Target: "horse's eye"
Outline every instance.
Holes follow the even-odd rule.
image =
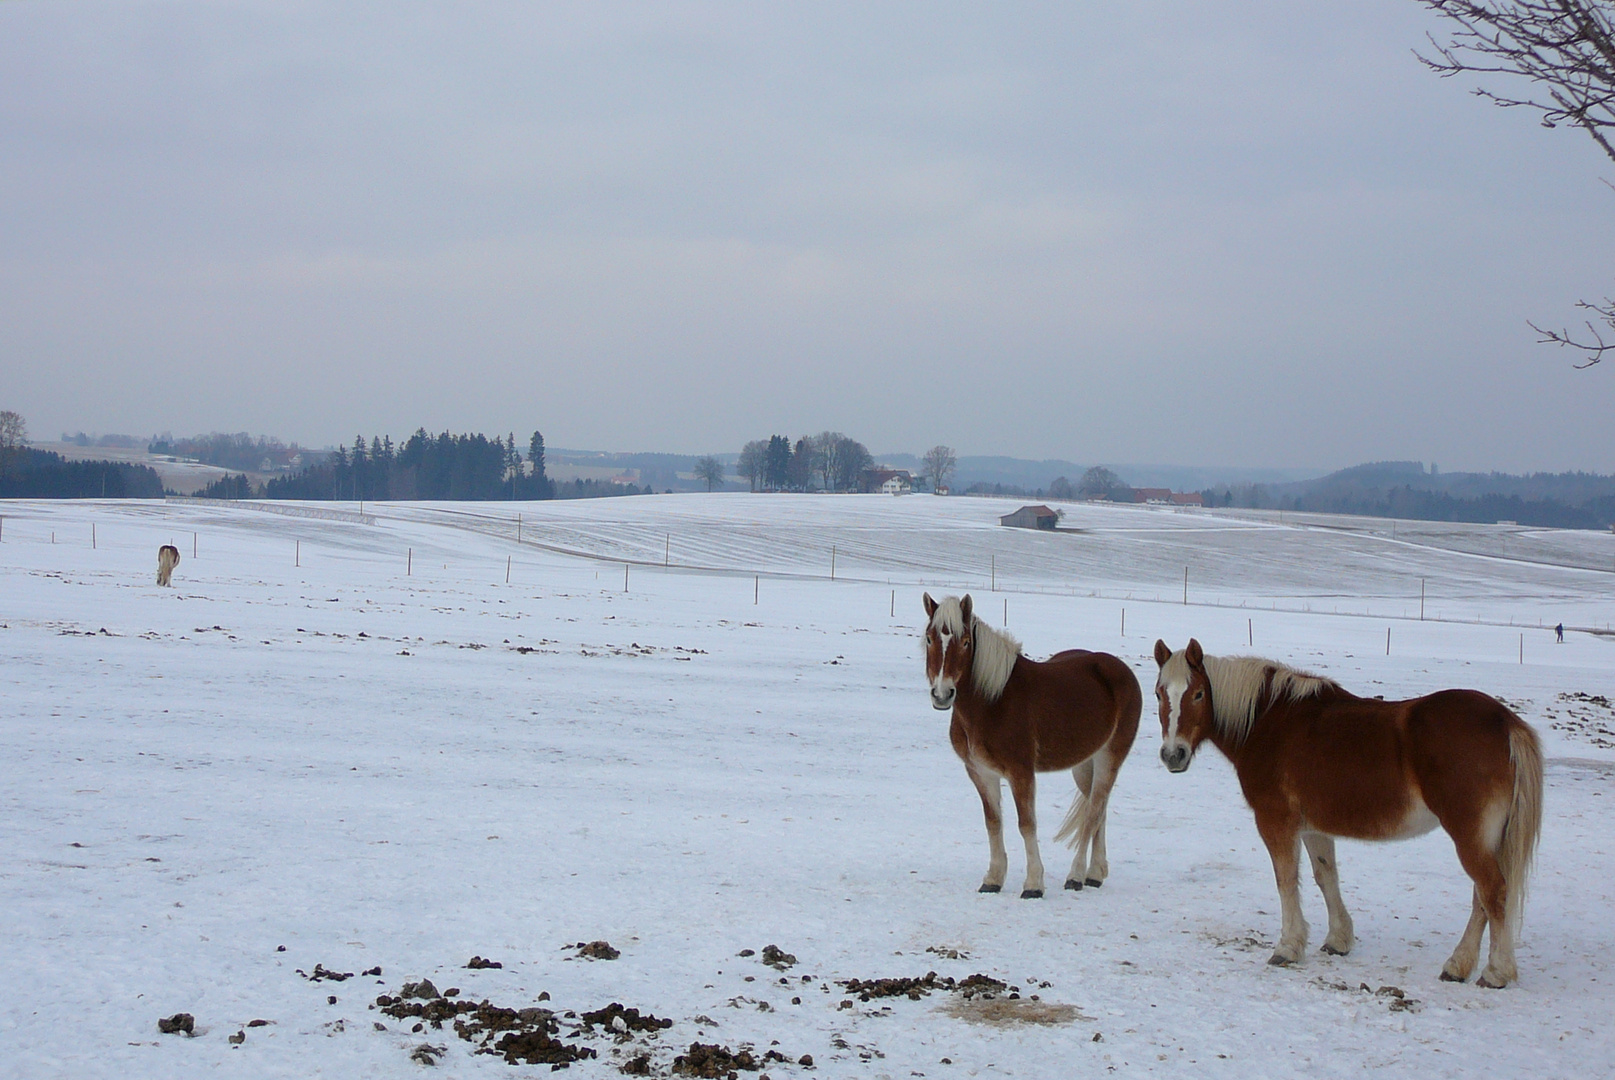
[[[1197,691],[1194,696],[1193,700],[1198,701],[1202,700],[1204,696],[1204,691]]]

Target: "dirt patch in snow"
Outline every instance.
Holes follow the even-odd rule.
[[[1615,707],[1607,696],[1582,692],[1562,692],[1556,695],[1555,704],[1545,708],[1544,712],[1550,728],[1603,749],[1615,749]]]
[[[716,1080],[735,1076],[738,1070],[759,1071],[763,1064],[746,1048],[736,1051],[720,1045],[693,1042],[686,1053],[676,1056],[672,1064],[673,1074]]]
[[[1003,1027],[1027,1024],[1042,1025],[1063,1025],[1079,1020],[1091,1021],[1096,1018],[1083,1015],[1075,1006],[1026,998],[979,998],[956,998],[942,1005],[939,1010],[950,1017],[974,1023]]]
[[[1006,994],[1011,998],[1019,999],[1019,988],[1010,986],[1000,980],[978,973],[959,980],[942,976],[933,971],[923,976],[862,980],[855,978],[839,981],[839,985],[865,1002],[878,998],[903,996],[915,1001],[935,991],[949,991],[957,993],[966,1000],[977,998],[990,999]]]
[[[496,1006],[485,1000],[480,1002],[444,997],[433,997],[426,999],[395,997],[384,994],[376,998],[375,1005],[383,1014],[402,1019],[420,1018],[414,1030],[423,1030],[426,1025],[439,1030],[447,1020],[457,1035],[474,1046],[477,1054],[502,1055],[509,1064],[545,1064],[561,1066],[597,1056],[597,1051],[590,1047],[567,1043],[557,1037],[559,1024],[551,1010],[533,1007],[518,1010]],[[418,991],[419,984],[409,984]]]
[[[579,957],[594,960],[616,960],[621,956],[620,951],[603,940],[588,942],[579,942],[571,947],[576,949]]]

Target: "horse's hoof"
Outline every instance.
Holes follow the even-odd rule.
[[[1325,943],[1320,950],[1323,953],[1334,956],[1346,956],[1350,950],[1338,948],[1332,945]]]
[[[1440,980],[1445,982],[1460,983],[1465,982],[1465,976],[1452,974],[1444,969],[1439,976]]]
[[[1103,881],[1097,879],[1089,878],[1085,880],[1085,884],[1089,887],[1095,888],[1099,888],[1103,885]]]
[[[1291,966],[1295,962],[1279,953],[1275,953],[1270,958],[1268,962],[1268,966],[1287,967]]]
[[[1036,899],[1043,898],[1045,892],[1041,889],[1025,889],[1021,894],[1021,899]]]
[[[1475,981],[1477,986],[1489,989],[1502,989],[1506,987],[1507,982],[1490,982],[1484,974]]]
[[[980,886],[978,893],[999,893],[1001,890],[1001,885],[985,884]]]
[[[1082,890],[1084,886],[1082,882],[1075,879],[1067,879],[1064,883],[1064,889],[1069,890],[1078,891]]]

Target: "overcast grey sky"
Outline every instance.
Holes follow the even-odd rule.
[[[840,428],[881,453],[951,443],[961,454],[1327,468],[1387,458],[1435,459],[1443,469],[1615,469],[1615,368],[1573,371],[1570,357],[1534,344],[1525,320],[1573,322],[1573,301],[1615,292],[1615,173],[1582,132],[1543,130],[1529,113],[1499,110],[1421,69],[1410,53],[1437,24],[1410,0],[996,4],[124,3],[0,2],[0,407],[23,412],[36,439],[68,431],[264,432],[314,445],[425,428],[544,434],[552,446],[730,452],[752,437]]]

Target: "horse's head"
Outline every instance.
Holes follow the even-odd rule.
[[[922,599],[929,620],[925,635],[926,670],[933,707],[939,710],[948,710],[953,706],[959,687],[972,671],[974,641],[972,599],[968,594],[962,598],[946,597],[940,603],[932,599],[927,592]]]
[[[1156,694],[1162,731],[1161,759],[1169,770],[1176,773],[1187,769],[1200,743],[1211,733],[1213,725],[1212,689],[1204,667],[1204,654],[1198,641],[1191,638],[1185,650],[1175,653],[1160,639],[1156,643],[1154,653],[1159,669],[1156,685]]]

